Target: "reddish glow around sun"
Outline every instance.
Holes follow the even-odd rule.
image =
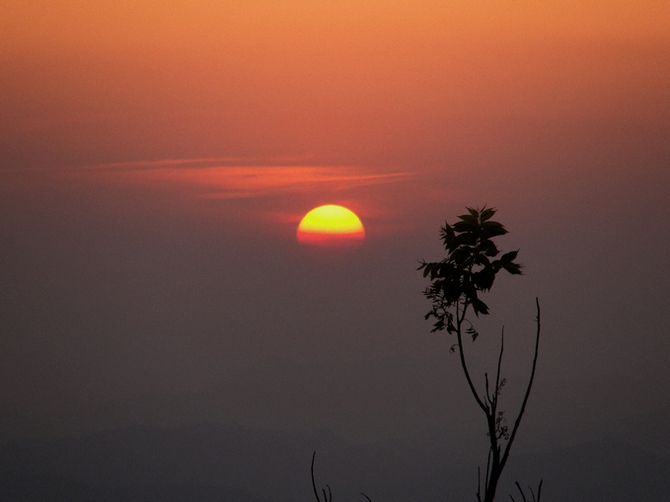
[[[336,205],[323,205],[312,210],[303,217],[297,229],[297,239],[302,244],[322,246],[349,246],[361,243],[365,236],[365,230],[358,216],[350,210],[342,206]]]

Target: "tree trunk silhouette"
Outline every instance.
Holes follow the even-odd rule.
[[[521,275],[521,265],[515,262],[518,251],[505,253],[498,257],[501,253],[493,239],[508,233],[503,225],[490,219],[496,213],[495,209],[485,207],[481,209],[467,208],[469,213],[458,217],[460,221],[452,225],[446,224],[442,227],[441,236],[448,257],[438,262],[421,262],[419,268],[432,283],[423,293],[432,303],[432,308],[424,318],[436,318],[432,332],[446,330],[450,335],[456,334],[456,342],[450,350],[458,353],[461,366],[470,391],[485,417],[489,448],[486,466],[482,480],[482,468],[478,468],[477,502],[494,502],[497,488],[521,423],[532,388],[537,365],[541,327],[539,301],[536,297],[536,331],[533,361],[523,399],[510,430],[504,410],[500,409],[499,398],[506,381],[501,375],[505,335],[503,326],[500,338],[500,346],[494,378],[491,382],[488,373],[484,373],[485,386],[483,391],[478,390],[473,381],[467,361],[463,343],[465,335],[471,336],[473,341],[479,337],[479,333],[467,316],[470,310],[478,317],[489,313],[489,307],[480,299],[480,294],[490,290],[497,274],[502,270],[514,275]]]

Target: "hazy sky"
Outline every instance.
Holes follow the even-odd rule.
[[[670,303],[670,106],[670,4],[666,0],[572,1],[226,0],[113,2],[26,0],[1,4],[0,31],[0,438],[89,430],[132,423],[169,424],[215,421],[288,428],[327,428],[358,439],[432,427],[467,427],[475,408],[461,400],[465,390],[447,335],[430,334],[417,259],[440,259],[439,227],[471,206],[493,205],[510,232],[501,246],[519,251],[526,276],[501,278],[490,298],[493,315],[484,323],[492,343],[504,323],[509,342],[510,389],[527,373],[533,332],[534,296],[541,297],[544,327],[536,390],[529,405],[527,433],[620,434],[645,448],[661,450],[663,439],[623,425],[652,415],[659,429],[670,415]],[[337,252],[306,248],[295,240],[296,225],[309,209],[328,203],[342,204],[359,214],[367,232],[363,247]]]

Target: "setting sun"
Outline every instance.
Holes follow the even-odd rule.
[[[347,208],[337,205],[325,205],[313,209],[304,216],[297,229],[297,238],[300,243],[312,245],[331,246],[350,245],[359,243],[364,239],[365,233],[363,225],[357,215]]]

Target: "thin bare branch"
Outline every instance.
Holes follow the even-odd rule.
[[[536,336],[534,354],[531,372],[528,384],[521,407],[516,419],[504,452],[501,462],[501,468],[504,466],[509,456],[509,453],[522,419],[531,391],[535,376],[539,350],[539,345],[541,328],[540,307],[539,300],[536,296],[536,309],[537,313],[536,322],[537,327],[536,332]]]
[[[540,480],[538,487],[538,492],[536,497],[535,493],[532,488],[533,487],[527,486],[532,496],[532,502],[540,502],[542,483],[543,485],[543,480]],[[518,481],[515,483],[520,493],[522,498],[522,502],[527,502],[526,497]],[[510,495],[511,501],[516,502],[512,495]]]
[[[523,502],[527,502],[526,498],[522,489],[518,481],[514,483],[517,487],[522,497],[522,500]]]
[[[312,484],[314,492],[317,502],[321,502],[320,497],[317,490],[315,481],[314,470],[315,459],[316,451],[313,451],[313,454],[311,464],[311,476]]]
[[[500,392],[500,382],[501,368],[504,349],[504,327],[503,325],[501,335],[501,340],[499,356],[497,364],[496,373],[495,396],[493,398],[494,402],[492,404],[494,414],[497,407],[497,399]]]
[[[489,385],[488,372],[484,372],[485,384],[485,390],[486,398],[488,402],[491,407],[494,407],[494,401],[491,396]]]
[[[488,407],[478,394],[470,375],[466,361],[462,341],[462,323],[468,307],[467,301],[463,307],[463,311],[460,319],[457,315],[457,328],[456,332],[458,344],[458,349],[462,368],[472,394],[480,408],[486,413],[488,412]]]
[[[313,452],[311,467],[311,477],[313,490],[316,498],[317,502],[322,502],[316,486],[315,478],[314,474],[314,470],[316,451]],[[330,486],[326,484],[326,488],[322,489],[324,500],[323,502],[332,502],[332,492]]]

